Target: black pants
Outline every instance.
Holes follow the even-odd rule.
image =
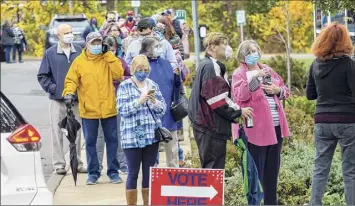
[[[159,148],[159,143],[154,143],[143,148],[139,148],[123,149],[124,153],[126,157],[128,168],[128,175],[126,185],[126,189],[129,190],[133,189],[137,189],[137,182],[140,169],[140,168],[142,164],[142,172],[143,176],[142,181],[142,188],[149,188],[150,168],[154,166],[158,152]]]
[[[280,125],[275,128],[278,143],[274,145],[266,146],[257,146],[250,143],[248,144],[248,148],[254,160],[257,167],[260,181],[263,187],[264,193],[264,205],[277,205],[277,191],[278,177],[280,165],[281,155],[282,141]]]
[[[220,169],[224,169],[225,167],[226,151],[226,140],[220,139],[215,138],[207,134],[195,129],[193,129],[194,136],[195,138],[199,153],[201,166],[203,168]]]
[[[20,63],[22,60],[22,50],[23,52],[22,44],[14,44],[13,47],[13,53],[12,57],[14,58],[12,58],[15,63],[16,59],[16,52],[18,52],[19,58]]]

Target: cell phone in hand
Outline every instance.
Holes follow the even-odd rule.
[[[148,95],[151,95],[155,93],[157,91],[154,89],[152,89],[148,91]]]

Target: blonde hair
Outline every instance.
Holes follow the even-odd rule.
[[[228,37],[222,33],[217,32],[213,32],[209,34],[208,34],[206,38],[204,40],[203,44],[206,49],[210,46],[212,45],[216,45],[216,46],[227,42],[228,44]]]
[[[131,67],[130,69],[131,75],[135,75],[133,74],[135,73],[137,68],[140,67],[144,67],[144,69],[148,68],[150,71],[150,67],[148,58],[144,55],[139,55],[135,57],[134,58],[132,61]]]

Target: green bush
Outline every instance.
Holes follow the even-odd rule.
[[[313,141],[313,136],[314,120],[312,116],[307,114],[305,111],[297,107],[286,106],[285,110],[286,114],[286,117],[288,122],[291,135],[290,139],[287,140],[291,142],[298,141],[304,141],[310,143],[314,142]]]
[[[304,96],[292,96],[286,100],[286,107],[291,106],[289,107],[296,108],[297,108],[303,111],[305,114],[313,117],[315,111],[316,103],[315,101],[311,101],[309,100]]]
[[[291,84],[293,88],[297,88],[299,90],[303,90],[307,80],[307,74],[304,62],[294,59],[291,58]],[[265,61],[265,63],[272,68],[282,77],[285,82],[286,85],[287,81],[287,65],[286,58],[283,56],[277,56]]]

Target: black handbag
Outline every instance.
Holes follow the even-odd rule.
[[[178,122],[184,119],[188,114],[188,101],[184,93],[185,92],[181,92],[180,91],[178,100],[174,100],[175,89],[175,85],[173,85],[173,90],[171,98],[172,101],[170,109],[173,116],[174,121],[177,122]],[[178,75],[175,74],[174,77],[174,83],[176,82],[175,79]],[[183,88],[182,85],[181,88]]]
[[[158,127],[155,130],[155,136],[159,143],[160,142],[166,142],[166,143],[170,142],[173,138],[169,130],[163,127],[158,126],[157,122],[153,113],[148,105],[148,103],[146,103],[146,105],[155,122]]]

